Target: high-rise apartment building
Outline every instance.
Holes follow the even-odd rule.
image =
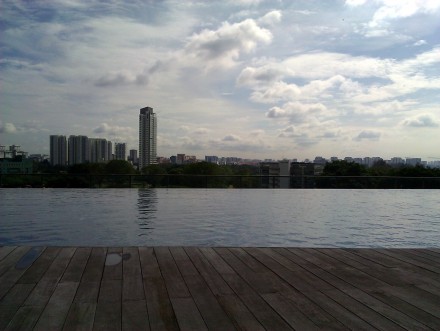
[[[68,164],[71,165],[84,163],[90,160],[90,145],[89,140],[87,136],[79,136],[71,135],[68,139]]]
[[[99,163],[108,161],[112,159],[112,143],[102,138],[91,138],[89,139],[90,149],[90,162],[95,163]]]
[[[67,141],[66,136],[60,135],[51,135],[50,138],[50,163],[55,166],[55,165],[59,165],[63,166],[67,165]]]
[[[118,160],[126,160],[126,143],[115,143],[115,159]]]
[[[138,160],[137,151],[138,150],[132,149],[129,151],[129,155],[128,160],[132,162],[132,164],[136,165],[138,164]]]
[[[139,122],[139,170],[146,166],[156,163],[157,153],[157,122],[156,115],[151,107],[145,107],[140,109]]]

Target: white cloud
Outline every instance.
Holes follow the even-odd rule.
[[[381,133],[377,131],[371,130],[363,130],[365,131],[361,131],[354,140],[360,141],[365,140],[379,140],[381,136]]]
[[[125,136],[133,133],[133,128],[131,127],[112,126],[104,122],[105,123],[102,123],[98,126],[93,129],[93,132],[98,134],[103,135],[103,134],[113,136],[113,137],[118,136]]]
[[[240,57],[241,54],[246,54],[255,50],[258,44],[269,44],[272,40],[272,35],[270,31],[264,28],[259,27],[255,20],[251,19],[247,19],[238,23],[225,22],[216,30],[210,30],[206,29],[190,37],[185,47],[185,56],[192,63],[199,66],[202,63],[208,66],[225,67],[233,66]]]
[[[1,120],[0,123],[0,133],[15,133],[18,131],[13,123],[3,123]]]
[[[416,46],[420,46],[428,44],[427,43],[427,41],[425,40],[419,40],[412,45]]]
[[[257,20],[257,22],[263,25],[267,25],[270,26],[275,25],[275,24],[280,22],[282,17],[282,15],[281,11],[277,10],[275,10],[268,13],[262,17]]]
[[[439,127],[439,122],[435,117],[430,114],[421,114],[414,117],[407,119],[403,121],[403,125],[408,127],[423,128],[432,128]]]

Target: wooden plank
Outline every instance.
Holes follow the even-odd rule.
[[[261,331],[266,329],[262,325],[238,297],[238,296],[230,294],[231,295],[222,295],[218,297],[219,303],[230,317],[232,322],[237,330],[244,330]]]
[[[166,287],[157,261],[155,252],[153,248],[143,247],[139,247],[139,255],[143,278],[144,289],[151,330],[178,330],[178,325]]]
[[[35,285],[36,284],[22,284],[18,283],[13,286],[12,287],[8,293],[2,298],[0,302],[0,306],[17,305],[19,306],[23,304],[33,289]]]
[[[405,250],[398,250],[398,251],[390,249],[377,249],[375,250],[383,254],[416,266],[423,269],[428,270],[437,274],[440,275],[440,266],[433,265],[430,261],[423,260],[422,258],[413,255],[407,254]]]
[[[48,330],[61,330],[63,326],[78,286],[78,282],[65,282],[63,283],[59,283],[56,288],[48,303],[44,309],[34,329],[34,330],[38,331],[39,330],[43,331]]]
[[[437,266],[440,266],[440,255],[430,251],[426,249],[405,249],[405,253],[424,259],[422,260],[428,263],[432,263]]]
[[[21,257],[27,253],[30,249],[30,247],[28,247],[22,246],[17,248],[9,253],[5,258],[0,261],[0,276],[2,275],[11,268],[13,268],[15,264],[19,261]]]
[[[432,294],[428,292],[413,286],[403,287],[394,287],[390,286],[385,288],[381,288],[384,292],[389,293],[425,311],[438,318],[440,318],[440,297]]]
[[[205,323],[210,330],[231,330],[235,327],[233,325],[204,280],[199,274],[189,258],[181,247],[177,247],[173,248],[170,248],[175,261],[187,285],[193,299]]]
[[[150,330],[147,308],[146,302],[144,299],[139,301],[128,301],[122,302],[122,330],[128,330],[126,331],[137,330],[146,330],[146,331]]]
[[[62,248],[57,256],[47,270],[41,279],[37,284],[27,299],[25,304],[33,306],[46,305],[55,289],[59,280],[60,280],[65,269],[69,263],[72,256],[75,250],[74,248]]]
[[[8,324],[13,317],[17,312],[20,307],[27,298],[35,285],[33,284],[14,284],[10,290],[0,301],[0,330],[3,330]]]
[[[151,330],[179,330],[179,329],[174,311],[172,307],[171,301],[168,295],[164,280],[160,277],[148,277],[144,279],[144,288]]]
[[[258,320],[266,329],[281,330],[287,330],[291,329],[287,323],[259,296],[251,286],[253,285],[244,281],[241,274],[224,274],[222,276],[227,283],[241,299],[247,307],[255,316]],[[222,248],[215,249],[218,254],[238,273],[238,269],[246,273],[246,268],[242,267],[242,262],[237,259],[229,250]]]
[[[0,278],[0,300],[9,291],[15,286],[17,281],[27,270],[32,264],[40,255],[44,248],[40,247],[32,247],[29,251],[24,254],[21,259],[17,262],[13,268],[9,268]]]
[[[268,268],[274,272],[288,283],[294,288],[301,291],[314,291],[318,289],[329,289],[331,286],[315,275],[308,270],[297,265],[292,261],[270,249],[246,248],[246,251],[256,258]]]
[[[315,291],[303,291],[306,297],[338,319],[342,323],[351,328],[355,326],[360,329],[371,329],[373,324],[377,328],[381,323],[390,328],[397,326],[381,316],[355,300],[352,299],[340,291],[323,279],[318,278],[317,275],[322,275],[322,271],[312,277],[309,275],[306,276],[312,280],[319,279],[320,282],[328,285],[325,286],[316,286],[327,296],[324,296],[320,293]],[[280,258],[277,253],[269,249],[250,249],[255,256],[266,264],[271,266],[269,267],[276,272],[293,286],[295,285],[295,281],[290,278],[288,273],[284,272],[284,269],[269,261],[257,252],[261,251],[266,253],[278,261],[289,267],[292,267],[286,260],[286,258]],[[371,317],[368,321],[370,324],[364,322],[366,316]],[[307,311],[303,312],[308,315]],[[298,308],[301,310],[301,306]],[[303,301],[304,299],[299,299]]]
[[[434,330],[440,330],[440,319],[409,303],[382,290],[378,289],[376,290],[372,290],[368,292],[371,296],[383,302],[397,310],[429,327]]]
[[[182,276],[186,276],[199,275],[199,273],[196,268],[188,257],[188,256],[183,248],[184,247],[170,247],[169,249],[179,269]]]
[[[199,273],[204,279],[210,288],[214,295],[230,295],[235,294],[220,275],[220,272],[224,272],[225,269],[221,267],[218,269],[211,263],[213,260],[217,267],[220,265],[214,261],[216,261],[221,260],[224,262],[218,254],[210,250],[210,254],[206,255],[201,252],[204,250],[197,248],[185,248],[185,251],[188,255]],[[235,273],[231,268],[230,271],[226,271],[226,273]]]
[[[102,280],[100,286],[98,302],[113,303],[117,303],[122,301],[122,280],[115,280],[111,279],[113,280]]]
[[[139,250],[135,247],[130,247],[126,248],[123,248],[123,278],[122,301],[138,301],[145,300],[145,292],[144,294],[142,275],[139,254]]]
[[[162,277],[160,269],[157,261],[155,252],[153,248],[151,247],[139,247],[138,249],[139,253],[139,257],[141,265],[142,274],[143,278],[152,277]]]
[[[73,303],[70,308],[63,328],[64,331],[91,331],[93,328],[94,319],[96,308],[96,303]]]
[[[278,293],[270,293],[262,295],[264,299],[274,310],[278,312],[281,316],[293,329],[298,330],[319,330],[318,326],[316,325],[308,318],[293,304],[285,297]]]
[[[18,247],[16,246],[0,246],[0,261],[2,260],[10,253],[15,249]]]
[[[122,258],[123,250],[120,246],[115,248],[109,248],[107,249],[107,253],[104,265],[103,274],[102,278],[106,280],[117,279],[122,279],[122,275],[123,263]],[[118,263],[115,263],[111,260],[117,260],[120,259]],[[112,262],[114,263],[109,263]]]
[[[168,248],[164,247],[155,248],[156,255],[161,272],[167,288],[168,293],[171,298],[181,298],[190,297],[190,294],[184,281],[170,252]]]
[[[202,248],[198,248],[198,249],[206,258],[213,267],[217,270],[219,274],[235,274],[235,272],[218,254],[213,248],[209,247],[200,247]]]
[[[43,276],[57,256],[61,250],[61,248],[55,247],[47,247],[43,252],[30,268],[29,267],[20,279],[19,279],[18,283],[37,283]]]
[[[104,264],[105,263],[106,253],[107,249],[102,247],[94,247],[88,260],[82,277],[81,282],[93,282],[100,281],[102,277]]]
[[[360,282],[352,281],[351,278],[357,276],[340,271],[345,267],[329,257],[327,261],[325,257],[321,256],[316,251],[308,250],[294,250],[290,249],[289,251],[300,254],[304,258],[308,259],[319,265],[327,264],[334,261],[334,267],[327,271],[331,276],[323,274],[322,275],[327,281],[349,296],[367,306],[376,312],[386,317],[402,327],[410,326],[417,329],[425,329],[424,325],[400,312],[392,307],[376,299],[364,291],[376,288],[374,282],[364,281]],[[373,313],[369,321],[377,319],[377,315]],[[343,299],[341,296],[337,299],[340,301]],[[341,286],[341,280],[344,282]],[[315,298],[308,297],[312,300]],[[327,304],[324,300],[323,304]],[[348,286],[347,284],[352,284]]]
[[[37,322],[40,315],[43,309],[43,306],[23,306],[19,308],[19,309],[5,329],[5,331],[28,330],[32,330]]]
[[[80,282],[83,273],[91,252],[91,248],[77,248],[67,268],[66,269],[60,282]]]
[[[79,285],[77,292],[74,299],[74,302],[78,304],[83,303],[96,303],[98,299],[98,297],[100,286],[100,281],[82,281]]]
[[[93,330],[100,331],[118,331],[122,329],[121,322],[121,301],[117,302],[102,302],[98,303],[96,310],[94,322],[93,326]]]
[[[181,298],[177,297],[175,298],[171,298],[171,300],[180,330],[184,331],[201,330],[208,330],[208,329],[194,302],[192,298],[188,297],[183,297]]]
[[[355,254],[370,260],[376,261],[381,264],[390,268],[393,268],[394,272],[403,274],[400,276],[406,278],[409,283],[414,284],[426,284],[440,288],[440,282],[436,276],[434,279],[432,272],[418,267],[414,265],[400,260],[371,249],[351,249],[349,253]]]
[[[20,307],[20,305],[0,305],[0,330],[4,330],[6,327],[10,322]]]

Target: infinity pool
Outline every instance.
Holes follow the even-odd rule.
[[[160,246],[164,245],[195,246],[285,246],[308,247],[440,247],[440,193],[436,190],[309,190],[293,189],[287,190],[243,189],[7,189],[0,189],[0,245],[124,246],[137,245]]]

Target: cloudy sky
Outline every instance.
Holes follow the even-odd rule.
[[[257,158],[306,158],[338,156],[421,157],[426,160],[440,159],[440,0],[348,0],[344,1],[308,0],[155,1],[151,0],[110,1],[70,0],[18,1],[0,0],[0,145],[14,144],[31,153],[49,153],[49,134],[79,134],[128,143],[128,147],[137,149],[139,108],[152,106],[158,117],[158,155],[167,157],[180,153],[199,156],[212,155]]]

